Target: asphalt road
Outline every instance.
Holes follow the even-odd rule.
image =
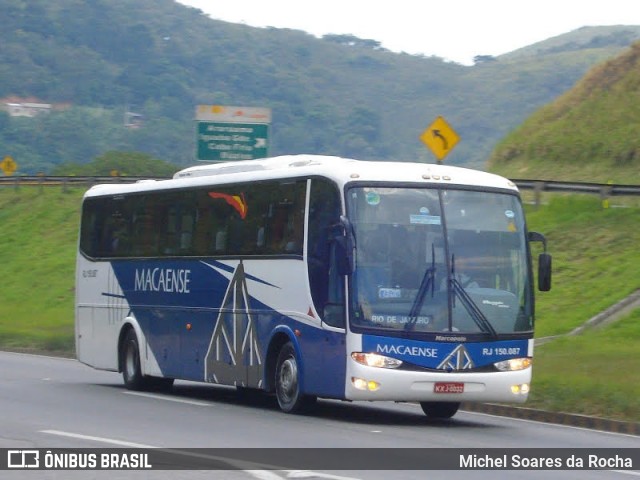
[[[67,479],[208,478],[277,480],[286,478],[373,479],[419,479],[462,478],[493,479],[516,475],[523,479],[577,478],[586,479],[619,479],[640,478],[640,468],[634,464],[635,469],[502,471],[490,470],[458,471],[371,470],[333,469],[330,455],[338,455],[347,448],[407,449],[414,448],[469,448],[524,449],[542,448],[551,449],[640,449],[640,436],[601,432],[462,411],[449,421],[428,420],[417,405],[387,403],[352,403],[320,400],[314,413],[303,415],[289,415],[279,412],[274,398],[261,396],[251,399],[240,399],[234,389],[179,381],[169,394],[131,392],[124,389],[119,374],[94,370],[74,360],[31,355],[0,352],[0,448],[20,449],[156,447],[166,449],[215,448],[283,448],[286,452],[295,448],[329,448],[326,468],[286,470],[271,470],[255,465],[242,465],[234,470],[184,471],[0,471],[0,478],[33,479],[63,478]],[[389,451],[380,449],[380,459]]]

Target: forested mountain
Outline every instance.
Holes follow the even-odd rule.
[[[286,29],[259,28],[213,20],[201,11],[167,0],[0,0],[0,99],[15,98],[54,104],[53,112],[32,118],[12,116],[0,111],[0,156],[11,155],[20,165],[19,173],[48,172],[64,162],[86,163],[108,151],[138,151],[182,166],[194,162],[195,142],[194,111],[197,104],[211,104],[268,107],[272,109],[271,154],[300,153],[334,154],[359,158],[434,161],[433,156],[417,138],[437,115],[443,115],[459,134],[462,140],[445,162],[482,167],[497,141],[542,105],[569,89],[589,68],[624,49],[640,36],[640,27],[590,27],[551,40],[554,45],[537,44],[535,53],[520,51],[499,57],[478,56],[475,66],[465,66],[430,57],[393,53],[381,48],[376,40],[337,34],[318,39],[304,32]]]

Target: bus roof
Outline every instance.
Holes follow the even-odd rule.
[[[155,181],[145,180],[130,184],[111,184],[97,185],[88,190],[85,196],[100,196],[210,185],[229,184],[250,181],[315,176],[322,176],[333,180],[341,187],[352,181],[422,183],[436,185],[445,184],[499,188],[517,191],[515,184],[506,178],[485,172],[460,167],[421,163],[378,161],[368,161],[329,156],[309,155],[301,154],[252,160],[228,162],[195,166],[184,169],[176,173],[172,179]]]

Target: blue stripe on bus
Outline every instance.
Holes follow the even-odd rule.
[[[230,266],[218,261],[212,261],[210,265],[208,262],[202,261],[202,263],[208,266],[218,268],[225,271],[229,273],[233,273],[235,269],[234,267]],[[246,278],[263,284],[277,288],[281,288],[277,286],[264,280],[247,273]]]
[[[245,313],[251,317],[257,346],[253,352],[245,351],[237,359],[224,344],[218,358],[206,357],[220,317],[229,337],[239,310],[223,305],[230,286],[231,280],[214,268],[233,274],[235,269],[219,262],[208,262],[193,260],[128,260],[112,262],[114,273],[136,319],[140,326],[164,376],[199,381],[213,381],[217,383],[259,386],[252,384],[252,372],[259,371],[264,386],[264,367],[269,341],[278,326],[286,325],[289,331],[298,330],[300,335],[289,335],[298,345],[301,359],[302,383],[306,392],[328,397],[344,398],[346,352],[344,333],[328,331],[296,320],[276,311],[274,306],[264,305],[247,292],[250,304]],[[243,278],[274,286],[270,283],[247,274]],[[245,317],[240,328],[246,328],[248,322]],[[225,334],[220,334],[219,339],[226,344]],[[250,365],[259,363],[257,370]],[[207,374],[207,364],[212,371]]]

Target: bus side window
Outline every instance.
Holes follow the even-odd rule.
[[[312,299],[317,312],[323,317],[323,321],[329,325],[337,327],[345,327],[345,305],[343,291],[343,277],[337,274],[336,266],[331,263],[335,260],[331,254],[332,232],[335,225],[339,224],[341,210],[339,192],[336,186],[326,180],[312,179],[311,186],[307,252],[309,280]]]
[[[171,206],[165,209],[164,208],[162,226],[164,230],[162,233],[162,253],[165,255],[177,255],[177,250],[178,236],[177,232],[178,226],[178,208],[175,206]]]
[[[131,253],[134,256],[147,257],[153,257],[158,256],[159,250],[159,241],[158,210],[153,203],[153,197],[142,197],[132,198],[131,202],[134,207],[132,218],[132,236],[134,240],[133,247]]]
[[[128,243],[128,230],[126,221],[119,212],[115,212],[112,216],[111,233],[111,237],[108,249],[111,256],[127,256],[129,246]]]
[[[292,200],[292,205],[288,212],[287,222],[286,226],[284,248],[284,253],[293,254],[302,254],[303,247],[304,225],[305,208],[306,186],[306,182],[297,182],[288,188],[290,191],[289,195]]]
[[[104,206],[105,200],[101,199],[91,199],[85,201],[83,205],[81,228],[81,236],[80,247],[83,253],[91,257],[99,257],[111,254],[111,241],[113,234],[113,228],[106,224],[109,222],[105,219],[107,209]]]
[[[198,196],[195,212],[195,219],[193,227],[192,239],[193,251],[193,255],[198,256],[207,255],[207,246],[211,244],[212,239],[209,210],[202,206],[202,198]]]
[[[195,219],[193,213],[190,211],[183,211],[180,219],[179,248],[182,253],[190,254],[193,249],[193,234]]]

